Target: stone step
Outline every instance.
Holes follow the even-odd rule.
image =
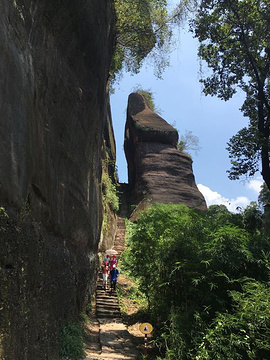
[[[112,293],[108,291],[104,296],[104,294],[100,294],[100,293],[96,296],[96,300],[99,301],[113,302],[118,301],[117,295],[116,293]]]
[[[108,305],[102,306],[98,305],[96,309],[97,312],[105,312],[120,313],[120,310],[119,306],[106,306]]]
[[[117,230],[121,230],[126,231],[125,223],[123,222],[117,222]]]
[[[117,295],[115,291],[111,292],[111,290],[108,290],[106,291],[102,289],[101,290],[97,290],[96,298],[102,299],[106,300],[111,301],[115,299],[117,299]]]
[[[96,299],[102,301],[107,301],[109,302],[118,301],[117,295],[116,292],[115,292],[108,290],[107,289],[106,294],[104,290],[102,291],[104,292],[98,291],[98,293],[96,295]]]
[[[96,297],[96,302],[98,303],[102,303],[115,304],[117,303],[118,305],[118,300],[116,296],[115,297],[111,297],[111,299],[106,298],[102,297],[98,296],[100,297]]]
[[[118,299],[116,295],[115,296],[109,295],[107,296],[97,296],[96,298],[96,302],[99,302],[104,303],[102,302],[111,303],[118,303]]]
[[[102,310],[111,311],[116,311],[120,312],[120,308],[118,304],[110,304],[112,305],[104,304],[98,304],[96,310],[99,311],[104,311]]]
[[[116,241],[117,240],[122,243],[123,247],[123,251],[124,250],[125,238],[125,234],[120,235],[120,236],[117,234],[116,234],[114,242],[114,246]]]
[[[97,307],[101,308],[105,308],[105,307],[109,309],[119,309],[120,307],[119,308],[119,303],[117,301],[113,302],[108,302],[110,301],[105,302],[97,300]]]
[[[119,239],[123,240],[123,239],[125,236],[125,231],[123,230],[119,231],[116,233],[115,239]]]
[[[100,315],[104,316],[104,315],[112,317],[119,317],[121,316],[120,307],[119,309],[119,304],[110,305],[106,304],[100,305],[97,304],[96,309],[96,313],[98,318]]]
[[[114,248],[116,251],[115,247],[121,245],[122,251],[124,250],[123,245],[124,240],[123,242],[123,240],[124,236],[120,237],[116,236],[114,242]]]
[[[117,299],[117,295],[115,291],[112,291],[108,286],[107,290],[103,290],[105,289],[102,287],[98,289],[97,290],[97,294],[101,297],[107,298],[111,298],[116,297]]]
[[[97,285],[97,290],[101,290],[105,291],[104,286],[102,282],[99,282]],[[107,289],[110,289],[110,281],[108,281],[107,285]]]
[[[101,351],[89,352],[85,360],[117,360],[134,360],[139,358],[139,352],[134,347],[131,342],[130,334],[127,331],[126,327],[123,323],[116,291],[104,290],[102,278],[102,273],[100,272],[97,279],[96,288],[95,310],[98,323],[99,323],[99,336]],[[125,247],[126,228],[125,226],[127,210],[127,204],[123,201],[120,206],[120,213],[118,214],[117,227],[113,248],[118,252],[118,260]],[[110,287],[110,278],[108,281],[108,287]],[[125,199],[124,194],[122,199]]]
[[[119,249],[121,249],[120,245],[119,247],[115,247],[115,248],[118,253],[118,257],[120,257],[120,255],[121,255],[123,251]]]
[[[101,288],[97,288],[96,291],[96,295],[98,295],[100,297],[105,297],[110,296],[112,299],[112,297],[116,297],[118,296],[114,293],[111,293],[111,289],[108,287],[106,291],[102,288],[104,287],[99,287]]]
[[[115,317],[120,317],[121,315],[120,309],[101,308],[97,307],[96,311],[98,318],[100,314],[106,315],[105,314],[112,317],[117,316]]]
[[[120,311],[108,311],[104,310],[100,311],[97,309],[97,313],[96,311],[97,318],[112,318],[117,319],[121,318],[121,314]]]
[[[110,296],[111,300],[108,299],[106,294],[105,296],[104,293],[99,291],[97,291],[96,295],[96,299],[99,300],[103,299],[103,300],[107,299],[105,300],[109,302],[117,300],[117,294],[115,293],[110,293],[110,291],[107,292],[108,296]]]
[[[117,233],[121,232],[124,233],[126,232],[126,229],[124,225],[119,226],[119,223],[117,226]]]
[[[123,242],[125,238],[125,232],[121,233],[118,232],[115,236],[115,240],[117,239],[122,241],[120,242]],[[115,241],[114,242],[115,245]]]
[[[110,301],[105,302],[101,302],[97,301],[97,307],[103,308],[107,307],[109,309],[117,309],[115,308],[119,309],[120,308],[119,305],[118,301],[116,299],[115,302],[108,302]]]
[[[111,305],[105,304],[97,304],[97,311],[104,311],[102,310],[109,311],[116,311],[120,312],[120,308],[118,304],[109,304]]]

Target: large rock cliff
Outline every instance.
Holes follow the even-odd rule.
[[[128,177],[133,197],[134,204],[138,204],[137,210],[143,209],[146,205],[157,202],[166,203],[182,203],[190,207],[202,210],[206,210],[206,205],[204,197],[197,188],[192,168],[192,160],[190,156],[181,152],[176,149],[178,138],[178,134],[176,130],[157,114],[150,109],[144,97],[138,93],[133,93],[129,95],[128,104],[124,147],[128,165]]]
[[[101,180],[103,135],[107,120],[107,97],[106,88],[114,41],[114,19],[111,0],[42,0],[38,1],[24,0],[0,0],[0,167],[0,205],[4,206],[8,216],[0,215],[0,282],[1,286],[0,303],[0,334],[3,348],[0,354],[5,360],[32,359],[57,359],[59,355],[59,332],[64,321],[71,319],[83,309],[85,302],[91,294],[91,288],[95,275],[97,252],[102,220]]]

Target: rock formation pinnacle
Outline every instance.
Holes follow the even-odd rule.
[[[146,203],[182,203],[188,206],[201,210],[206,210],[206,203],[204,197],[197,188],[192,168],[192,160],[189,155],[179,151],[176,147],[178,140],[178,132],[161,117],[149,108],[144,97],[138,93],[133,93],[129,95],[125,131],[125,140],[124,145],[125,153],[128,165],[128,177],[134,203],[138,205],[138,209],[143,209]]]

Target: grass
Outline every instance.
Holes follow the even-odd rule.
[[[85,342],[87,335],[86,331],[87,327],[90,323],[89,312],[91,312],[91,304],[89,304],[87,309],[88,313],[86,312],[80,314],[79,318],[73,321],[69,321],[64,324],[61,329],[60,340],[60,355],[62,360],[80,360],[85,358]]]
[[[131,325],[137,322],[144,322],[147,315],[147,302],[145,296],[138,290],[138,285],[124,274],[122,272],[118,279],[117,286],[117,291],[119,302],[120,307],[123,320],[127,325]]]

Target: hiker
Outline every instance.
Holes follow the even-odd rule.
[[[117,266],[117,260],[115,255],[114,254],[110,260],[110,270],[114,269],[113,268],[113,266],[114,264],[116,268]]]
[[[106,254],[103,260],[103,264],[105,264],[106,261],[109,266],[110,261],[110,258],[108,254]]]
[[[113,266],[113,268],[114,269],[110,270],[111,288],[111,291],[116,289],[117,278],[119,274],[118,268],[117,270],[115,263]]]
[[[102,266],[102,270],[103,282],[103,286],[106,291],[107,288],[107,284],[109,272],[110,271],[109,268],[108,263],[106,260]]]

